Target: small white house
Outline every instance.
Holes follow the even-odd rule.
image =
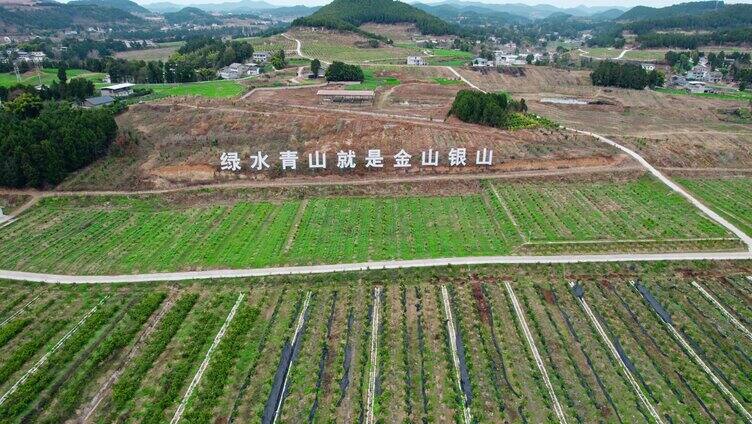
[[[508,54],[500,50],[494,52],[495,62],[494,60],[496,66],[514,66],[523,65],[526,63],[525,56],[520,55],[516,54]]]
[[[117,84],[106,87],[104,87],[100,90],[102,96],[119,97],[125,97],[133,94],[133,90],[134,84],[130,83],[120,83],[122,84]]]
[[[408,56],[407,59],[407,65],[420,66],[424,66],[427,64],[425,60],[420,56]]]
[[[271,53],[266,51],[257,51],[259,52],[254,52],[252,56],[253,61],[260,63],[264,63],[268,61],[271,57]]]

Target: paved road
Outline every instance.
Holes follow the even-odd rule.
[[[691,253],[626,254],[540,256],[497,256],[442,258],[413,260],[397,260],[309,266],[296,266],[250,269],[230,269],[127,275],[95,276],[77,276],[46,274],[14,271],[0,271],[0,279],[49,283],[72,284],[123,283],[177,281],[204,279],[218,279],[290,275],[306,275],[374,270],[381,270],[457,266],[508,264],[553,264],[660,261],[729,260],[752,260],[752,252],[695,252]]]

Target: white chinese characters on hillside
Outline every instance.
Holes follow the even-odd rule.
[[[367,169],[383,169],[389,157],[389,165],[394,168],[401,169],[416,167],[436,167],[440,165],[442,156],[438,150],[430,149],[421,151],[419,165],[417,155],[413,162],[413,155],[404,149],[401,149],[393,155],[384,155],[380,149],[368,149],[361,163],[358,159],[356,153],[352,150],[336,152],[336,162],[332,168],[343,170],[354,169],[360,165]],[[446,153],[444,163],[450,167],[468,167],[468,150],[464,148],[451,148]],[[225,171],[237,172],[243,169],[242,161],[238,152],[223,152],[220,156],[220,170]],[[284,171],[298,171],[298,160],[306,160],[296,151],[281,151],[278,156],[279,166]],[[262,171],[270,168],[269,154],[258,151],[250,156],[247,168],[254,171]],[[307,169],[328,169],[327,152],[314,151],[307,153]],[[479,166],[493,166],[493,149],[483,148],[476,151],[474,165]]]

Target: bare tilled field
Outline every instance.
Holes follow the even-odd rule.
[[[658,272],[634,264],[549,269],[489,268],[474,270],[437,270],[433,278],[398,272],[296,279],[240,280],[205,284],[62,287],[0,283],[0,417],[5,422],[263,422],[481,422],[739,422],[750,420],[752,295],[748,282],[749,264],[719,264],[698,268],[670,265]]]
[[[513,76],[490,72],[486,75],[466,69],[459,72],[481,88],[493,91],[503,90],[525,98],[531,110],[567,126],[599,133],[620,142],[634,149],[654,165],[665,167],[696,168],[748,168],[752,166],[752,131],[749,126],[728,121],[726,111],[748,106],[744,102],[667,94],[646,90],[642,91],[591,86],[587,73],[528,66],[524,68],[525,76]],[[540,101],[552,98],[580,100],[591,103],[586,105],[556,104]]]
[[[126,155],[109,157],[78,173],[61,186],[65,189],[110,189],[159,188],[232,181],[298,178],[326,175],[344,179],[392,177],[397,176],[548,170],[575,168],[608,168],[635,167],[634,163],[616,150],[589,137],[552,129],[519,130],[511,132],[458,122],[427,118],[420,113],[445,114],[454,88],[433,84],[434,90],[424,90],[420,84],[404,84],[378,98],[376,105],[347,111],[321,106],[315,96],[316,88],[257,92],[250,99],[233,101],[186,99],[169,100],[159,104],[134,105],[118,119],[121,128],[139,140]],[[238,152],[243,161],[241,172],[220,172],[220,156],[222,152]],[[294,172],[282,172],[278,153],[287,150],[299,151],[300,169]],[[307,170],[307,154],[316,150],[327,153],[328,168],[315,173]],[[385,167],[376,171],[364,168],[364,158],[368,149],[380,149],[385,159]],[[468,167],[449,167],[447,153],[453,147],[465,147],[468,153]],[[355,151],[357,166],[344,172],[336,167],[336,151]],[[269,168],[260,172],[250,169],[250,156],[259,151],[269,155]],[[393,167],[393,156],[402,149],[411,154],[414,166],[406,170]],[[428,149],[440,151],[439,166],[420,168],[421,152]],[[475,166],[476,151],[484,148],[493,149],[494,166]],[[405,104],[403,99],[413,97],[413,103]],[[398,114],[419,116],[415,118],[402,118]]]

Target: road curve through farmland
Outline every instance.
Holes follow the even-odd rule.
[[[159,282],[210,279],[244,278],[289,275],[310,275],[330,273],[350,272],[454,266],[494,265],[501,264],[562,264],[585,263],[640,262],[719,260],[752,260],[752,252],[690,252],[688,253],[631,253],[545,256],[488,256],[378,261],[368,262],[244,269],[222,269],[199,271],[112,275],[66,275],[0,270],[0,279],[57,284],[85,284]]]
[[[675,192],[679,194],[710,218],[718,223],[737,236],[747,247],[750,252],[752,252],[752,237],[749,236],[733,224],[706,206],[681,187],[667,177],[636,152],[612,140],[598,134],[586,131],[570,128],[566,128],[567,130],[593,137],[602,142],[612,146],[624,152],[642,165],[645,169]],[[453,68],[449,66],[446,68],[468,85],[473,88],[486,94],[486,92],[465,78]]]

